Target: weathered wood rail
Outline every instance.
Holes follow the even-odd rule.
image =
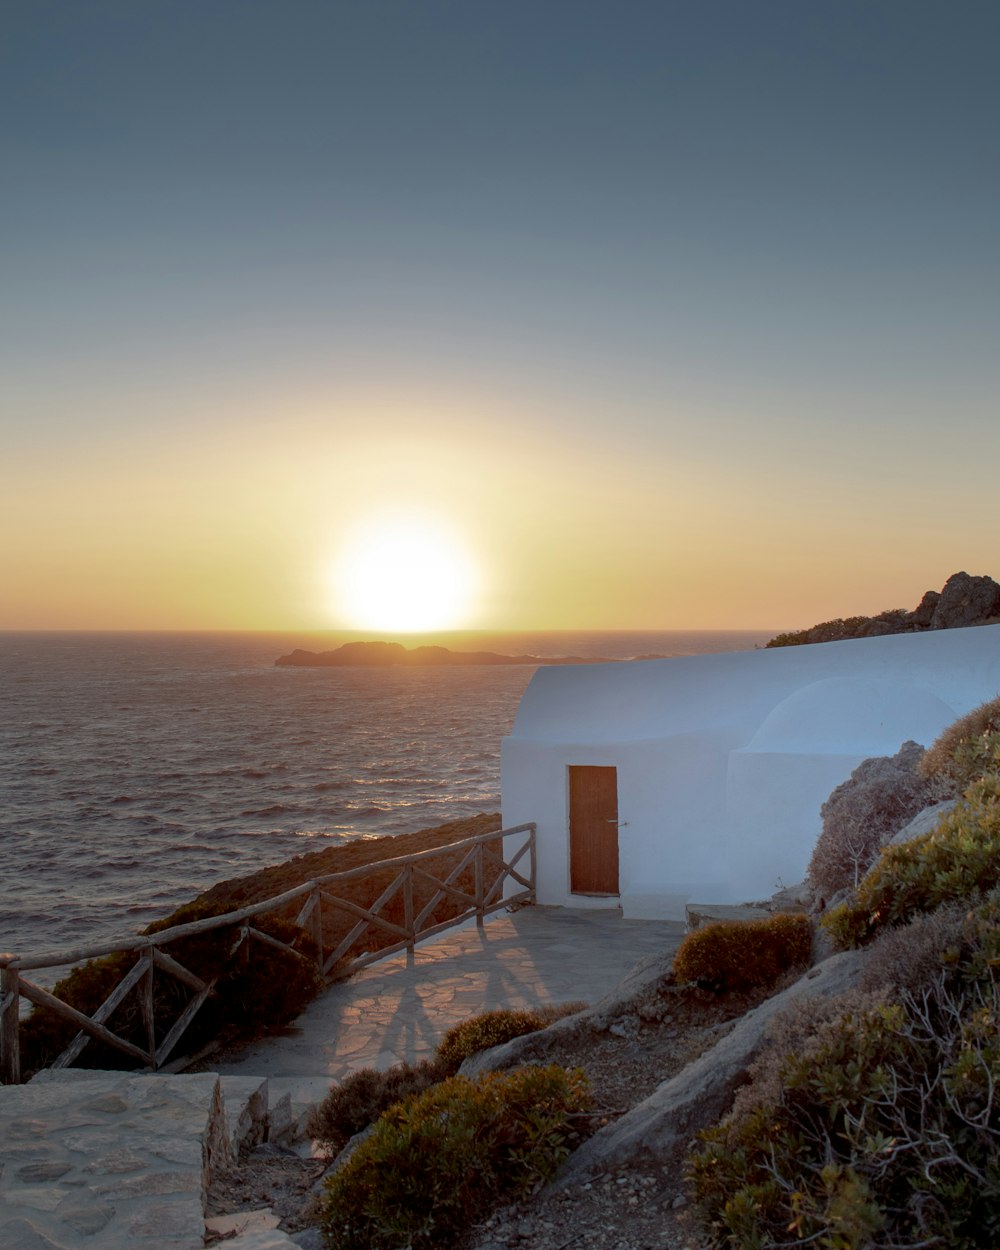
[[[0,1080],[5,1084],[20,1084],[20,999],[48,1009],[78,1029],[73,1041],[50,1066],[56,1068],[71,1066],[91,1039],[98,1039],[151,1071],[166,1065],[224,969],[206,981],[171,957],[164,949],[179,940],[238,925],[237,935],[227,954],[230,961],[240,950],[248,957],[252,942],[267,944],[308,962],[308,957],[288,944],[254,926],[253,919],[269,913],[294,914],[296,925],[311,936],[319,971],[327,982],[344,978],[377,959],[399,951],[472,918],[481,925],[487,915],[515,903],[533,903],[536,893],[536,825],[528,823],[310,880],[286,892],[238,910],[142,936],[107,942],[91,947],[34,954],[0,954]],[[49,968],[64,968],[106,955],[136,952],[136,962],[99,1007],[89,1016],[27,979],[23,973]],[[154,977],[168,976],[189,990],[191,995],[165,1034],[157,1040],[153,1009]],[[109,1025],[114,1013],[134,991],[146,1034],[144,1047],[119,1035]],[[390,871],[393,878],[368,908],[337,895],[338,888],[376,874],[382,877]],[[328,938],[331,916],[346,913],[354,922],[340,938]],[[434,913],[446,900],[459,909],[446,919],[436,921]],[[447,857],[449,867],[439,875],[430,870],[434,860]]]

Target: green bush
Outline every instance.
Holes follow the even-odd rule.
[[[372,1133],[326,1183],[321,1222],[327,1250],[428,1250],[451,1243],[501,1200],[530,1192],[550,1179],[569,1149],[573,1133],[571,1117],[589,1109],[589,1095],[585,1075],[552,1065],[489,1074],[473,1082],[457,1075],[384,1112]]]
[[[995,894],[966,918],[960,951],[950,953],[919,992],[903,990],[897,999],[856,1006],[824,1025],[783,1057],[779,1078],[745,1088],[728,1118],[701,1134],[701,1146],[689,1161],[696,1198],[715,1245],[757,1250],[767,1247],[813,1245],[831,1250],[871,1250],[875,1247],[939,1247],[949,1250],[992,1250],[1000,1241],[1000,1102],[996,1090],[1000,1069],[1000,1033],[995,1025],[1000,1007],[996,971],[1000,958],[1000,900]]]
[[[944,778],[953,783],[958,792],[987,772],[1000,767],[1000,696],[982,704],[944,730],[921,759],[918,769],[928,778]]]
[[[307,1134],[333,1153],[341,1149],[351,1137],[363,1130],[391,1106],[407,1098],[422,1093],[451,1074],[438,1058],[414,1065],[400,1064],[381,1072],[368,1067],[354,1072],[339,1085],[333,1086],[327,1096],[314,1109],[307,1124]]]
[[[969,786],[962,801],[941,819],[937,827],[922,837],[884,849],[877,863],[862,881],[853,900],[831,909],[821,921],[841,947],[861,945],[884,927],[901,923],[916,915],[933,911],[944,903],[980,897],[1000,883],[1000,773],[991,771]]]
[[[174,941],[164,949],[168,956],[207,983],[217,978],[214,989],[188,1028],[172,1057],[198,1050],[213,1041],[231,1042],[252,1037],[284,1024],[299,1014],[321,987],[312,940],[305,931],[290,922],[270,915],[253,919],[253,927],[299,950],[305,959],[252,939],[234,952],[239,927],[229,926]],[[123,952],[85,962],[56,984],[53,994],[88,1015],[93,1015],[140,956],[135,952]],[[77,1027],[46,1007],[35,1007],[21,1025],[22,1065],[27,1075],[53,1062],[76,1036]],[[160,970],[155,973],[153,1004],[155,1039],[159,1046],[195,991]],[[147,1044],[146,1028],[140,1009],[141,982],[112,1013],[105,1026],[143,1049]],[[139,1064],[123,1053],[92,1038],[77,1059],[76,1066],[127,1070]],[[146,935],[213,915],[209,907],[191,904],[180,909],[168,919],[147,927]]]
[[[783,973],[792,967],[808,962],[811,953],[812,931],[808,918],[800,914],[779,914],[768,918],[751,921],[713,923],[694,930],[683,939],[673,961],[674,978],[680,983],[695,982],[724,991],[741,990],[771,984]]]
[[[484,1013],[468,1019],[450,1028],[444,1035],[437,1049],[437,1055],[449,1073],[455,1073],[465,1059],[481,1051],[504,1043],[516,1037],[540,1030],[550,1022],[539,1013],[523,1011],[501,1009]]]

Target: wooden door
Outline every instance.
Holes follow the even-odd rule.
[[[618,808],[617,771],[615,767],[569,766],[570,888],[575,893],[618,896],[619,891],[618,868]]]

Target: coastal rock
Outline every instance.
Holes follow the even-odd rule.
[[[769,1024],[777,1015],[802,999],[841,994],[857,985],[868,952],[848,951],[835,955],[812,969],[785,991],[772,997],[740,1019],[722,1039],[620,1119],[600,1130],[569,1157],[555,1182],[557,1186],[576,1183],[606,1171],[654,1159],[659,1164],[681,1157],[694,1134],[726,1113],[736,1089],[746,1078],[750,1064],[762,1046]]]
[[[989,623],[1000,617],[1000,585],[988,576],[972,576],[963,571],[950,576],[941,592],[927,591],[914,611],[899,608],[886,610],[870,617],[858,616],[822,622],[810,628],[778,635],[767,643],[767,647],[800,645],[922,631],[968,627]]]
[[[912,615],[913,624],[920,629],[925,629],[930,627],[941,596],[940,592],[928,590],[924,595]]]
[[[1000,615],[1000,585],[988,576],[972,576],[963,571],[952,575],[946,583],[935,606],[931,620],[931,628],[938,629],[963,627],[977,625]]]

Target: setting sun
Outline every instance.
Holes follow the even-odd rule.
[[[419,514],[400,514],[363,521],[348,533],[333,569],[335,611],[353,626],[396,632],[458,628],[468,623],[479,579],[473,560],[458,537],[440,518]]]

